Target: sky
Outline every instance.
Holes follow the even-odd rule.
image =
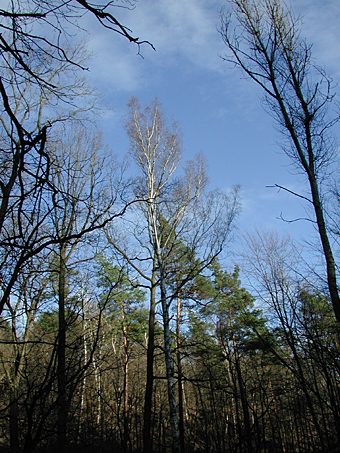
[[[220,11],[227,6],[227,0],[136,0],[134,8],[112,8],[117,18],[132,30],[132,35],[151,42],[156,50],[145,44],[139,49],[142,55],[138,55],[138,48],[119,35],[104,29],[90,14],[86,14],[79,23],[84,30],[75,38],[84,40],[90,55],[86,77],[97,93],[100,110],[97,116],[97,125],[103,133],[104,141],[118,157],[123,157],[129,149],[128,140],[123,126],[127,116],[127,103],[132,96],[137,97],[142,105],[147,105],[157,98],[169,123],[176,121],[181,132],[183,160],[193,159],[198,152],[205,157],[210,188],[228,191],[233,185],[240,185],[242,209],[237,224],[239,234],[250,233],[256,230],[275,230],[299,240],[304,240],[312,225],[305,222],[286,223],[279,219],[281,215],[287,220],[308,215],[305,204],[287,193],[266,187],[277,184],[303,194],[306,182],[296,171],[280,148],[281,137],[271,116],[264,110],[262,93],[256,85],[247,79],[232,65],[223,60],[226,50],[218,31],[220,24]],[[302,33],[313,45],[313,57],[339,85],[340,79],[340,0],[290,0],[294,12],[302,19]],[[129,0],[121,0],[121,4],[130,6]],[[0,6],[6,5],[9,0],[0,0]],[[339,137],[340,128],[336,130]]]
[[[240,185],[242,210],[238,222],[238,232],[251,232],[255,230],[276,230],[302,241],[311,225],[304,222],[286,223],[279,219],[280,215],[287,219],[306,216],[306,206],[297,199],[284,192],[266,186],[278,184],[300,193],[304,191],[305,181],[295,170],[280,148],[281,137],[270,114],[264,110],[261,91],[235,68],[223,60],[226,50],[218,32],[220,11],[227,3],[223,0],[139,0],[133,10],[117,8],[117,17],[133,31],[133,35],[149,41],[155,46],[155,52],[148,44],[141,47],[142,57],[138,55],[138,49],[122,38],[99,28],[89,19],[88,47],[91,53],[89,79],[99,95],[101,110],[97,121],[104,134],[104,140],[119,157],[128,150],[128,142],[123,127],[127,114],[127,104],[131,96],[136,96],[142,105],[150,104],[154,98],[158,99],[169,122],[176,121],[180,127],[184,160],[192,159],[198,153],[202,153],[206,161],[210,187],[228,191],[233,185]],[[294,0],[293,9],[302,19],[303,34],[313,45],[313,56],[318,64],[323,66],[336,83],[340,81],[340,0]]]

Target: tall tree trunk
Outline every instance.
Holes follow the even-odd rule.
[[[180,291],[178,291],[177,298],[177,319],[176,328],[177,350],[177,358],[178,380],[178,403],[179,425],[180,447],[181,453],[185,453],[185,442],[184,419],[184,411],[183,388],[183,384],[182,380],[183,374],[182,374],[181,351],[181,335],[180,331],[181,319],[181,300]]]
[[[175,390],[174,367],[171,348],[170,325],[169,308],[166,295],[164,278],[161,271],[160,281],[161,299],[163,320],[164,342],[164,348],[165,362],[167,386],[168,397],[170,417],[170,424],[172,440],[172,453],[181,453],[180,444],[180,438],[178,418],[178,410],[176,401]]]
[[[92,360],[93,362],[94,374],[95,382],[97,397],[97,409],[96,424],[98,431],[101,437],[102,435],[102,393],[101,395],[102,390],[100,366],[99,366],[95,357],[94,355]],[[98,349],[99,360],[100,362],[100,355],[101,349],[100,345]]]
[[[336,319],[340,324],[340,301],[337,281],[335,260],[332,251],[326,227],[324,216],[324,212],[320,200],[318,183],[314,173],[308,173],[309,182],[310,184],[313,203],[316,219],[318,229],[321,242],[326,263],[327,278],[327,282],[331,300]],[[338,339],[340,336],[338,332]]]
[[[9,427],[10,435],[10,449],[11,453],[19,453],[20,449],[19,434],[19,429],[18,398],[17,389],[13,388],[10,392],[10,400],[11,398],[9,411],[10,421]]]
[[[81,388],[81,394],[80,409],[78,425],[78,441],[81,441],[81,438],[83,430],[83,424],[85,420],[86,412],[85,413],[86,407],[86,389],[87,377],[85,372],[82,377]],[[87,364],[88,358],[88,351],[87,328],[87,317],[85,307],[85,303],[84,301],[83,310],[83,350],[84,358],[83,362],[84,366]]]
[[[57,370],[58,399],[57,404],[57,437],[58,453],[64,453],[66,444],[67,414],[66,382],[66,360],[65,356],[66,346],[66,332],[65,309],[66,287],[66,250],[63,245],[60,247],[59,266],[58,297],[58,320],[59,318],[58,329]]]
[[[80,408],[78,424],[78,439],[80,442],[83,429],[83,424],[85,420],[86,414],[85,409],[86,411],[86,406],[85,408],[86,402],[86,384],[87,380],[86,373],[83,374],[81,385],[81,393]],[[87,345],[88,344],[84,343],[84,363],[86,363],[87,357]]]
[[[147,364],[146,383],[144,405],[143,443],[143,449],[144,453],[151,453],[153,449],[151,432],[152,412],[153,389],[154,375],[154,366],[155,320],[156,298],[156,281],[155,258],[154,260],[154,265],[151,282],[150,301],[149,316],[148,331],[147,354]]]
[[[253,453],[252,438],[252,434],[250,417],[246,390],[243,379],[242,374],[240,360],[235,336],[233,336],[233,346],[235,362],[235,366],[240,396],[243,415],[244,429],[245,437],[245,441],[246,451],[249,453]]]
[[[124,451],[130,451],[130,436],[129,431],[130,433],[129,418],[129,373],[129,353],[128,346],[127,329],[125,324],[123,320],[123,336],[124,358],[124,369],[123,392],[123,412],[124,434]]]
[[[19,428],[19,419],[18,396],[18,391],[20,384],[20,369],[22,366],[22,361],[25,348],[24,345],[23,350],[20,354],[20,345],[15,345],[15,353],[14,370],[14,374],[13,379],[10,379],[11,387],[9,393],[10,398],[9,405],[10,403],[9,412],[9,423],[10,445],[11,453],[17,453],[20,451]],[[15,319],[14,321],[13,330],[15,330]]]

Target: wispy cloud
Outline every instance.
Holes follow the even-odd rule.
[[[142,45],[141,52],[144,58],[138,58],[136,54],[138,49],[121,38],[114,36],[103,29],[98,29],[93,21],[89,20],[89,26],[90,30],[88,44],[93,57],[93,65],[92,76],[100,85],[108,82],[120,90],[132,92],[149,84],[154,71],[170,68],[175,66],[181,70],[189,70],[190,67],[208,71],[219,71],[223,64],[219,57],[223,49],[217,31],[220,3],[214,0],[207,2],[203,0],[160,0],[156,2],[152,0],[146,0],[137,4],[135,10],[118,10],[123,12],[119,17],[122,22],[131,28],[134,35],[151,42],[156,48],[155,52],[147,45]]]
[[[219,41],[217,32],[218,14],[218,3],[213,0],[209,2],[202,0],[185,0],[187,1],[175,0],[171,1],[165,0],[160,0],[156,2],[152,1],[147,1],[140,5],[139,14],[136,15],[137,23],[146,23],[145,33],[149,34],[151,40],[154,44],[158,51],[163,64],[173,63],[174,57],[178,63],[178,58],[185,62],[189,62],[195,66],[199,66],[211,70],[216,70],[217,66],[218,45]]]
[[[325,66],[326,70],[330,75],[338,77],[340,74],[340,26],[340,4],[339,0],[310,0],[307,2],[304,0],[295,0],[292,5],[294,11],[296,11],[302,21],[302,36],[306,37],[307,41],[313,45],[312,52],[314,61],[321,66]]]
[[[156,52],[146,44],[140,49],[144,59],[137,56],[138,48],[121,37],[115,35],[100,27],[93,21],[89,20],[89,35],[88,44],[93,56],[91,76],[96,85],[109,86],[111,90],[134,93],[152,87],[155,77],[165,70],[180,72],[200,71],[209,74],[221,75],[230,82],[225,86],[232,86],[230,96],[240,84],[240,73],[231,69],[220,57],[225,54],[225,49],[218,33],[220,9],[228,4],[222,0],[144,0],[138,2],[133,10],[117,9],[118,18],[132,30],[134,36],[150,41],[155,46]],[[293,9],[303,18],[302,33],[309,41],[314,42],[313,52],[315,59],[335,76],[340,75],[340,26],[340,11],[339,0],[311,0],[307,3],[303,0],[294,0]],[[246,83],[243,87],[245,99],[249,94]]]

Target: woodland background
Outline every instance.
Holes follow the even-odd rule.
[[[115,156],[101,139],[101,131],[93,117],[101,118],[95,96],[81,75],[87,67],[86,47],[72,45],[73,35],[81,31],[85,12],[110,31],[110,39],[122,39],[140,53],[154,44],[138,37],[118,19],[119,7],[133,7],[132,3],[43,0],[12,1],[0,8],[0,92],[1,96],[0,141],[1,176],[0,181],[0,314],[0,446],[4,452],[111,452],[338,452],[340,443],[339,336],[340,308],[338,283],[339,225],[338,149],[333,133],[340,117],[333,82],[312,59],[312,46],[303,39],[300,22],[283,2],[276,0],[230,0],[216,22],[227,53],[225,64],[249,77],[264,92],[265,105],[282,133],[282,150],[306,183],[301,194],[279,185],[275,187],[304,201],[307,207],[300,217],[313,226],[318,242],[305,257],[298,244],[275,233],[259,232],[245,236],[242,256],[234,267],[226,258],[233,243],[240,238],[235,233],[241,202],[239,186],[226,191],[210,189],[202,155],[183,163],[181,156],[181,135],[178,126],[168,122],[157,99],[142,107],[137,98],[130,98],[124,130],[131,146],[127,157]],[[248,284],[241,284],[241,272]]]

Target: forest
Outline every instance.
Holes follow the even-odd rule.
[[[340,118],[334,83],[312,57],[312,44],[304,39],[301,23],[283,0],[225,0],[216,25],[226,51],[225,64],[228,71],[238,71],[262,92],[266,109],[281,133],[282,151],[306,183],[301,194],[286,187],[276,187],[305,202],[304,221],[313,225],[317,245],[311,241],[309,260],[294,240],[273,232],[247,233],[238,265],[228,264],[227,258],[242,207],[242,189],[219,190],[210,188],[203,156],[184,162],[180,128],[168,120],[157,98],[145,105],[131,96],[123,129],[129,141],[128,156],[114,155],[108,148],[92,115],[100,116],[95,96],[82,74],[89,68],[86,47],[72,45],[74,36],[86,27],[85,17],[92,17],[97,28],[106,28],[109,38],[137,48],[137,59],[145,47],[155,48],[147,36],[138,37],[119,17],[120,8],[133,7],[135,2],[70,0],[13,0],[0,3],[0,162],[0,452],[23,453],[115,453],[277,453],[340,452],[340,339],[339,258],[340,192],[337,179],[339,152],[335,132]]]

